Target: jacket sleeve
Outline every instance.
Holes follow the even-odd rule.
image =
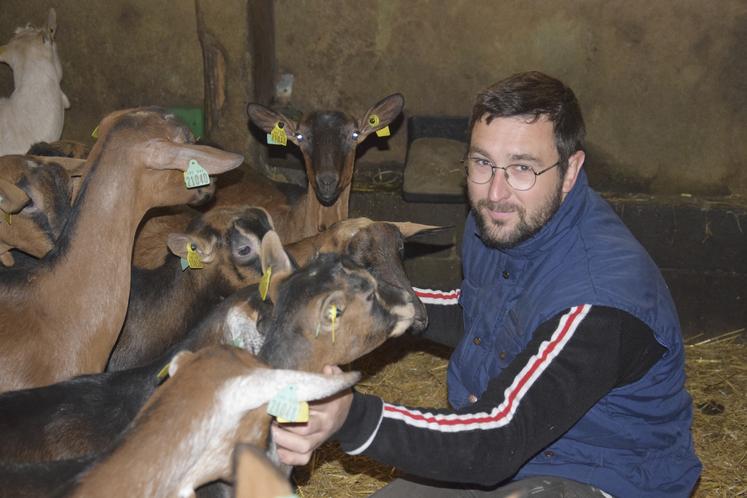
[[[510,478],[528,460],[563,434],[610,390],[643,375],[664,351],[646,326],[631,316],[616,309],[581,305],[565,311],[538,327],[527,346],[498,376],[492,379],[477,403],[460,410],[411,408],[387,403],[374,396],[356,393],[348,418],[336,437],[348,454],[364,454],[414,475],[437,480],[491,486]]]
[[[426,307],[428,316],[428,325],[426,329],[418,334],[432,341],[452,347],[456,346],[463,335],[463,324],[462,309],[459,303],[460,289],[444,290],[438,290],[414,287],[413,290]]]

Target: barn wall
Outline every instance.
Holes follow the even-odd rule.
[[[557,76],[575,88],[587,119],[589,149],[588,172],[599,187],[613,186],[656,193],[747,194],[747,169],[742,165],[747,154],[747,62],[738,49],[747,46],[747,3],[740,0],[714,2],[670,0],[591,1],[391,0],[373,2],[305,0],[276,0],[274,4],[276,66],[295,75],[292,105],[302,110],[336,106],[358,114],[382,96],[397,90],[405,95],[407,115],[467,115],[474,94],[481,88],[516,71],[535,69]],[[193,1],[138,0],[97,2],[23,0],[0,1],[0,40],[7,41],[14,26],[27,22],[42,24],[50,4],[58,8],[59,42],[65,73],[63,86],[73,105],[67,116],[65,137],[85,140],[99,118],[112,109],[143,104],[199,106],[203,101],[202,58],[196,31]],[[247,21],[245,0],[209,1],[214,21],[226,27],[219,33],[235,72],[229,81],[230,113],[223,125],[235,130],[220,137],[226,147],[244,151],[251,146],[242,109],[252,94],[247,47]],[[404,125],[394,136],[367,149],[361,162],[403,161],[406,143]],[[0,70],[0,92],[6,96],[12,87],[8,69]]]

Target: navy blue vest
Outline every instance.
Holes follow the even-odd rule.
[[[591,484],[618,497],[688,497],[700,473],[701,465],[694,452],[690,431],[692,419],[691,399],[684,387],[684,350],[677,313],[665,282],[655,264],[607,203],[588,186],[586,175],[582,169],[576,184],[554,216],[535,236],[513,248],[501,251],[486,247],[480,239],[473,215],[469,215],[465,228],[462,259],[464,277],[459,301],[463,308],[465,334],[451,358],[448,374],[449,401],[456,408],[467,406],[470,393],[479,397],[485,390],[490,379],[497,376],[528,343],[532,333],[540,324],[566,309],[579,304],[601,305],[624,310],[647,324],[667,351],[645,376],[635,383],[612,390],[563,436],[521,468],[516,478],[538,475],[556,475]]]

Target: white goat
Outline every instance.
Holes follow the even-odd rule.
[[[0,61],[8,64],[13,71],[14,83],[14,90],[9,98],[0,98],[0,155],[15,154],[24,154],[32,144],[42,141],[51,142],[59,139],[62,133],[64,118],[64,109],[70,108],[70,102],[60,87],[62,69],[54,39],[56,28],[56,14],[54,9],[50,9],[46,24],[42,29],[29,26],[17,28],[14,36],[6,45],[0,46]]]

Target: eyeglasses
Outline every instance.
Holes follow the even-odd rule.
[[[492,181],[497,169],[503,170],[504,175],[507,182],[514,190],[523,191],[529,190],[535,185],[537,177],[561,164],[561,160],[537,173],[531,166],[520,164],[512,164],[505,167],[496,166],[490,160],[479,157],[469,157],[461,162],[465,164],[465,172],[469,180],[476,184],[486,184]]]

